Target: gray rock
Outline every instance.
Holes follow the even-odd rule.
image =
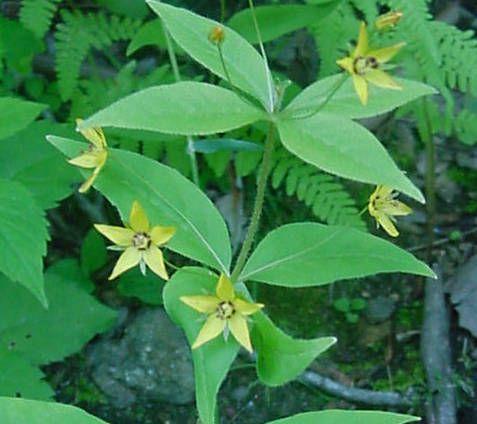
[[[141,310],[130,320],[126,322],[122,335],[119,339],[112,336],[103,338],[92,344],[87,351],[87,362],[90,369],[92,378],[98,387],[108,396],[115,407],[123,408],[145,401],[165,401],[176,404],[183,404],[191,402],[194,397],[194,381],[192,361],[189,346],[181,330],[173,324],[162,308],[146,308]]]
[[[390,297],[380,296],[368,300],[366,312],[366,318],[372,323],[380,323],[385,321],[390,318],[396,307],[396,301]]]

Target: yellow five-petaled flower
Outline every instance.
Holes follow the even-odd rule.
[[[80,194],[86,192],[91,186],[106,162],[107,158],[107,144],[106,139],[101,128],[97,128],[93,127],[80,130],[81,134],[89,141],[92,143],[81,155],[68,161],[70,164],[84,168],[94,168],[93,172],[89,178],[83,182],[79,189]],[[76,122],[78,126],[83,121],[77,118]]]
[[[368,48],[368,35],[365,22],[361,22],[360,32],[356,47],[349,57],[338,60],[337,64],[346,70],[352,75],[354,87],[363,105],[368,104],[369,92],[368,81],[380,87],[398,90],[403,88],[386,73],[380,69],[381,65],[389,61],[405,44],[404,41],[385,48],[373,50]]]
[[[265,305],[258,303],[250,303],[236,296],[232,283],[226,275],[221,274],[216,289],[216,296],[207,295],[189,296],[183,296],[179,299],[186,304],[199,312],[209,314],[205,322],[192,346],[192,349],[198,348],[203,344],[213,339],[223,332],[226,336],[229,330],[238,342],[241,345],[250,352],[252,352],[252,347],[249,334],[246,317],[260,310]]]
[[[119,258],[109,278],[111,280],[139,263],[141,271],[145,275],[146,265],[156,274],[165,280],[169,279],[164,263],[163,255],[161,251],[158,247],[169,241],[176,231],[175,227],[151,226],[144,210],[138,202],[134,200],[131,210],[129,220],[129,227],[124,228],[122,227],[98,224],[95,224],[95,228],[102,234],[110,240],[115,243],[114,250],[119,249],[124,251]]]
[[[410,214],[413,210],[411,208],[396,199],[398,194],[391,188],[383,185],[379,185],[372,194],[369,199],[368,210],[371,216],[375,217],[377,224],[377,228],[380,224],[388,234],[393,237],[397,237],[399,234],[393,222],[395,221],[394,216],[402,216]]]

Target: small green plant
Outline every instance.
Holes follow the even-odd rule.
[[[357,323],[359,319],[361,311],[362,311],[366,308],[367,304],[366,300],[360,297],[353,298],[341,297],[333,301],[333,305],[336,310],[344,314],[345,319],[350,323],[353,324]]]

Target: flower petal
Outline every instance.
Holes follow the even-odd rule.
[[[231,301],[234,299],[235,295],[234,291],[233,286],[229,279],[225,274],[221,274],[218,282],[216,290],[217,296],[221,301]]]
[[[395,199],[394,199],[385,203],[381,209],[383,213],[388,214],[386,215],[404,216],[409,214],[412,213],[412,208],[411,208],[402,202],[399,201]]]
[[[389,217],[389,216],[384,213],[380,211],[377,211],[375,218],[378,224],[378,226],[381,225],[386,232],[387,233],[391,236],[396,238],[399,234],[395,226]]]
[[[216,311],[217,307],[221,301],[215,296],[198,295],[196,296],[181,296],[180,300],[192,308],[202,313],[207,313],[209,314]]]
[[[164,262],[163,255],[160,249],[155,246],[156,245],[151,245],[145,252],[144,250],[143,257],[145,262],[151,270],[164,280],[168,280],[169,278]]]
[[[366,105],[368,101],[369,93],[368,85],[364,77],[361,76],[356,74],[352,74],[353,80],[353,82],[355,90],[359,97],[362,104]]]
[[[99,152],[86,152],[81,155],[75,158],[68,160],[68,163],[72,165],[78,166],[84,168],[96,168],[99,164],[100,160],[98,153]]]
[[[250,303],[243,300],[237,297],[234,301],[234,305],[236,309],[237,312],[242,315],[250,315],[258,311],[262,308],[264,307],[264,305],[260,303]]]
[[[83,136],[95,146],[100,149],[106,148],[107,146],[106,140],[103,132],[101,128],[97,127],[87,128],[79,130]],[[78,118],[76,121],[78,127],[83,120]]]
[[[365,79],[378,86],[381,87],[390,89],[401,90],[402,86],[394,80],[385,72],[378,69],[373,69],[365,74]]]
[[[353,65],[353,59],[349,57],[346,57],[336,61],[337,64],[351,74],[354,74],[355,72]]]
[[[119,246],[123,246],[125,247],[132,246],[132,242],[134,234],[134,232],[130,229],[122,227],[99,224],[94,225],[95,229],[114,243]]]
[[[368,35],[366,27],[366,23],[363,21],[361,21],[360,30],[356,48],[353,53],[353,58],[359,57],[361,56],[365,56],[368,49]]]
[[[394,55],[398,53],[400,49],[404,47],[406,44],[405,42],[401,42],[390,46],[379,49],[368,51],[365,55],[369,57],[374,57],[378,62],[380,64],[388,62]]]
[[[150,234],[152,241],[155,245],[162,245],[169,241],[175,233],[177,228],[173,227],[154,226],[151,230]]]
[[[148,233],[150,228],[149,221],[145,212],[141,205],[136,201],[134,201],[131,210],[130,214],[129,223],[130,227],[136,232],[143,232]]]
[[[213,339],[219,335],[224,329],[226,324],[225,320],[217,318],[215,314],[213,314],[208,317],[200,331],[197,337],[192,346],[192,349],[195,349],[199,347],[203,344]]]
[[[232,318],[228,320],[228,324],[231,332],[235,338],[239,343],[241,345],[250,352],[253,351],[250,339],[249,332],[246,320],[243,316],[239,314],[235,314]]]
[[[122,253],[117,262],[111,274],[108,279],[111,280],[115,278],[122,273],[133,267],[138,264],[141,257],[141,252],[133,247],[129,247]]]

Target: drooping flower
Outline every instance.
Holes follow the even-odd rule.
[[[381,225],[388,234],[393,237],[397,237],[399,234],[393,222],[395,220],[394,216],[403,216],[412,213],[412,209],[405,204],[396,199],[398,193],[391,188],[383,185],[379,185],[372,194],[369,199],[368,210],[371,216],[375,217],[377,224],[377,228]]]
[[[79,156],[68,161],[70,164],[84,168],[94,168],[93,172],[89,178],[83,182],[79,189],[79,193],[85,193],[91,186],[106,162],[107,158],[107,144],[106,139],[101,128],[93,127],[80,130],[81,134],[91,143],[86,151],[85,151]],[[77,126],[83,121],[77,118],[76,122]]]
[[[189,296],[183,296],[179,299],[186,304],[199,312],[209,314],[205,322],[191,348],[196,349],[205,343],[213,339],[223,332],[226,336],[229,330],[240,345],[252,353],[252,347],[246,317],[260,310],[265,305],[258,303],[250,303],[238,297],[235,292],[232,283],[226,275],[221,274],[216,289],[216,296],[207,295]]]
[[[337,64],[351,74],[355,90],[364,106],[368,103],[369,93],[368,81],[380,87],[398,90],[403,88],[381,69],[382,65],[390,60],[406,43],[401,42],[388,47],[374,50],[368,48],[368,35],[365,22],[361,22],[359,37],[356,47],[349,57],[338,60]]]
[[[165,280],[169,279],[165,266],[162,252],[159,247],[169,241],[176,231],[175,227],[151,226],[144,210],[138,201],[133,201],[129,219],[129,227],[122,227],[99,224],[95,224],[95,228],[102,234],[114,243],[113,250],[124,250],[117,262],[109,278],[110,281],[122,273],[138,264],[142,273],[145,274],[146,269],[146,265],[155,273],[160,277]]]

